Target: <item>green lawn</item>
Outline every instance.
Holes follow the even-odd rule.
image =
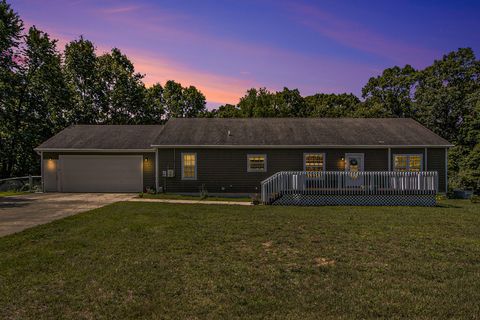
[[[141,195],[141,197],[147,199],[160,199],[183,200],[195,200],[199,201],[203,200],[208,201],[218,201],[251,202],[250,198],[227,197],[214,197],[210,196],[204,199],[203,199],[199,196],[180,195],[180,194],[167,193],[151,194],[145,193]]]
[[[167,318],[172,319],[238,318],[343,319],[360,318],[478,318],[480,311],[480,206],[466,201],[448,201],[435,208],[383,207],[327,207],[305,208],[295,207],[188,205],[148,203],[119,203],[61,220],[0,239],[0,319],[85,319]]]
[[[21,195],[30,193],[29,192],[15,191],[3,191],[1,192],[0,193],[0,197],[13,196]]]

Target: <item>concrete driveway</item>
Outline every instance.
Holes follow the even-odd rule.
[[[18,232],[36,225],[47,223],[51,221],[86,211],[119,201],[125,201],[133,198],[137,194],[121,194],[77,193],[73,194],[63,193],[39,193],[37,194],[32,194],[9,197],[0,197],[0,236],[6,235]]]

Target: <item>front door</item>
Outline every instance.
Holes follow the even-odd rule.
[[[350,187],[358,187],[362,186],[364,182],[364,178],[359,173],[364,171],[364,153],[345,153],[345,169],[348,173],[346,179],[346,185]]]

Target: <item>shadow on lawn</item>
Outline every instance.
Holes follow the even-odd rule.
[[[462,208],[461,206],[445,203],[437,203],[435,207],[440,208]]]
[[[26,199],[18,197],[1,197],[0,200],[0,209],[5,208],[20,207],[28,205],[32,200],[30,199]]]

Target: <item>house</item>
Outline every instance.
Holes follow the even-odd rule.
[[[210,193],[249,194],[261,192],[261,182],[279,172],[366,172],[436,172],[436,190],[444,193],[447,189],[447,156],[450,143],[412,119],[397,118],[379,119],[343,118],[181,118],[169,120],[164,126],[148,126],[78,125],[67,128],[35,149],[42,155],[42,173],[45,191],[76,192],[138,192],[147,188],[176,193],[198,193],[202,187]],[[350,182],[350,190],[361,183],[362,179]]]

